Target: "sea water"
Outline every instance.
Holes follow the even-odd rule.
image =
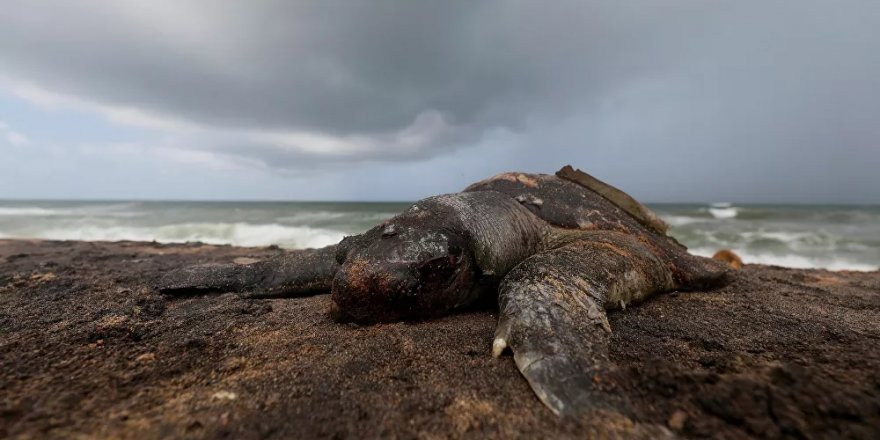
[[[403,210],[409,203],[335,202],[116,202],[50,201],[0,201],[0,238],[32,238],[62,240],[134,240],[173,243],[201,241],[205,243],[256,246],[276,245],[293,249],[325,246],[337,242],[345,236],[359,233]],[[708,256],[720,249],[732,249],[747,263],[758,263],[803,268],[814,267],[838,270],[877,270],[880,265],[880,206],[833,206],[737,205],[717,203],[713,204],[662,204],[649,206],[671,226],[670,233],[694,253]]]

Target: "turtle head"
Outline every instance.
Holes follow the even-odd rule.
[[[345,240],[340,244],[337,258],[341,265],[333,281],[331,294],[340,318],[363,322],[384,322],[438,316],[454,308],[473,302],[476,297],[477,267],[466,240],[462,237],[447,231],[418,228],[387,223],[374,232]]]

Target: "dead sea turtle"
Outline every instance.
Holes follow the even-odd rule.
[[[360,235],[345,238],[337,245],[321,249],[297,252],[247,265],[194,266],[164,275],[158,286],[166,294],[200,291],[241,291],[253,296],[293,296],[330,291],[340,317],[362,322],[374,322],[438,316],[475,302],[482,295],[497,295],[500,315],[492,350],[495,357],[510,348],[516,364],[540,400],[558,415],[577,414],[603,405],[597,385],[612,369],[607,347],[611,330],[605,311],[643,300],[653,294],[667,291],[708,288],[724,281],[728,266],[710,259],[694,256],[666,233],[666,225],[649,210],[623,192],[567,165],[554,175],[517,173],[504,173],[469,186],[463,192],[432,197],[417,202],[398,215]]]

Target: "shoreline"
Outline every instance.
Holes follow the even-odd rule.
[[[648,436],[661,432],[686,436],[757,437],[802,436],[880,437],[880,352],[880,272],[795,269],[747,264],[731,285],[714,291],[665,294],[608,316],[614,330],[611,354],[621,373],[613,388],[630,403],[627,411],[604,410],[582,420],[556,420],[534,396],[508,356],[494,360],[490,356],[495,310],[471,310],[432,321],[361,326],[337,323],[328,317],[329,296],[255,300],[229,294],[166,298],[148,287],[162,272],[183,265],[270,256],[282,250],[218,245],[0,239],[0,365],[0,390],[0,436],[16,438],[67,437],[169,438],[356,437],[519,437]]]
[[[362,232],[405,210],[410,203],[259,202],[255,204],[232,202],[225,203],[104,201],[89,202],[71,201],[13,203],[0,201],[0,238],[60,240],[153,241],[164,243],[198,242],[239,246],[267,246],[275,244],[288,249],[326,246],[340,241],[344,236]],[[880,243],[874,238],[880,236],[880,207],[817,205],[813,206],[695,203],[683,204],[657,204],[648,206],[671,226],[670,234],[696,254],[709,256],[721,249],[733,250],[747,263],[799,268],[872,271],[880,268]]]
[[[709,258],[716,252],[723,249],[730,250],[743,259],[743,263],[752,266],[762,266],[801,270],[816,270],[845,273],[854,272],[863,273],[880,272],[880,265],[876,266],[860,263],[835,263],[829,266],[806,266],[807,257],[795,254],[783,255],[755,254],[735,249],[702,247],[704,248],[688,248],[690,253]],[[36,243],[41,242],[99,243],[107,244],[120,243],[146,243],[170,246],[206,246],[229,247],[245,249],[259,249],[277,247],[285,251],[294,251],[318,248],[338,242],[337,238],[344,238],[345,234],[335,231],[339,236],[325,242],[318,242],[319,246],[295,247],[272,245],[242,245],[218,241],[166,240],[103,239],[91,240],[78,240],[32,237],[13,237],[0,234],[0,241],[20,241]],[[787,261],[785,260],[795,261],[793,265],[770,263],[766,261]]]

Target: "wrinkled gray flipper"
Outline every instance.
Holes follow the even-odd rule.
[[[588,410],[615,406],[611,393],[603,393],[614,369],[609,359],[608,348],[611,330],[605,310],[641,300],[654,293],[671,290],[675,287],[669,267],[635,237],[615,232],[597,231],[588,237],[533,256],[514,268],[501,283],[499,294],[500,315],[492,352],[497,357],[508,347],[512,350],[516,364],[542,402],[558,415],[578,415]]]
[[[216,292],[240,292],[247,297],[285,297],[300,296],[328,292],[339,265],[336,261],[336,245],[323,248],[293,251],[265,260],[249,264],[215,264],[186,267],[172,271],[161,277],[156,286],[163,294],[190,294]]]

